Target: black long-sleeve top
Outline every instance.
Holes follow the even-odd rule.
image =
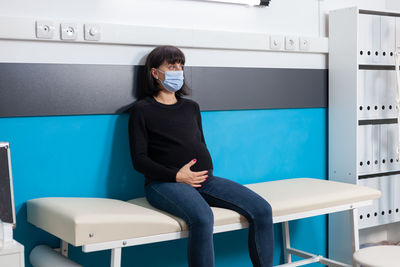
[[[178,101],[174,104],[170,105],[159,103],[152,97],[147,97],[134,103],[130,112],[129,127],[129,134],[131,155],[134,168],[145,176],[147,185],[152,180],[168,182],[176,182],[176,175],[180,168],[196,157],[197,161],[196,164],[190,168],[194,171],[213,170],[213,165],[211,156],[206,146],[203,132],[199,105],[193,100],[182,98],[178,96]]]

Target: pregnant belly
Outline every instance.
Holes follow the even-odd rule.
[[[192,160],[196,158],[197,160],[196,164],[191,168],[193,171],[197,171],[202,170],[205,168],[210,169],[212,168],[212,163],[211,156],[206,146],[202,142],[200,145],[198,144],[195,146],[184,146],[164,147],[161,149],[151,149],[151,154],[149,150],[149,156],[155,161],[165,166],[170,167],[180,168],[184,165],[188,163]]]

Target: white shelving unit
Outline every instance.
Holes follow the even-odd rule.
[[[21,244],[14,240],[9,244],[7,244],[7,246],[0,249],[0,266],[9,267],[23,267],[25,266],[24,261],[24,248]]]
[[[400,45],[400,13],[378,10],[362,10],[356,7],[330,11],[329,17],[329,179],[331,180],[363,185],[375,188],[382,192],[382,197],[372,205],[358,210],[358,228],[360,235],[360,241],[367,240],[374,240],[374,228],[385,226],[386,231],[391,228],[398,228],[400,219],[400,162],[396,151],[398,142],[396,95],[395,58],[396,45]],[[343,213],[338,213],[329,216],[329,257],[350,264],[352,260],[350,219],[348,215]],[[382,236],[381,232],[375,235],[377,240]]]

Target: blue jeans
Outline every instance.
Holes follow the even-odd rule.
[[[145,186],[146,197],[149,203],[153,206],[183,219],[187,224],[189,229],[188,246],[188,262],[190,267],[214,267],[213,229],[214,219],[210,206],[224,208],[233,210],[241,214],[249,221],[248,249],[253,266],[271,267],[273,263],[273,232],[272,211],[269,203],[253,191],[242,185],[230,180],[224,178],[213,176],[211,171],[209,171],[209,176],[206,181],[202,183],[202,187],[196,188],[184,183],[172,182],[164,182],[152,181]]]

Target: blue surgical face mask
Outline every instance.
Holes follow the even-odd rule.
[[[159,71],[165,74],[165,79],[166,80],[162,81],[159,79],[162,84],[168,91],[175,92],[181,89],[183,85],[184,80],[183,71],[168,71],[164,72],[160,70],[156,69]]]

